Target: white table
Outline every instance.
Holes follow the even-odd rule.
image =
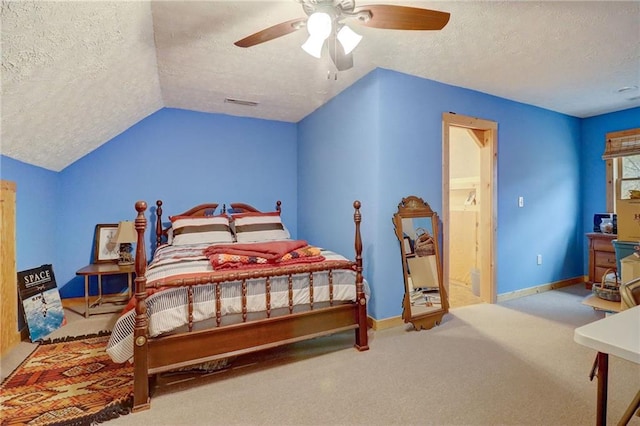
[[[597,409],[597,426],[606,425],[607,407],[608,369],[608,355],[610,354],[632,362],[640,364],[640,305],[575,329],[574,334],[575,342],[598,351],[596,360],[598,384]],[[640,390],[618,424],[626,424],[634,413],[640,406]]]

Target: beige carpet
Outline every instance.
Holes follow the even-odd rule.
[[[466,306],[473,304],[484,303],[481,298],[477,296],[473,293],[470,285],[463,283],[450,282],[449,287],[449,303],[451,308],[456,308]]]
[[[404,326],[370,333],[370,351],[359,353],[352,349],[352,332],[298,344],[236,359],[229,370],[208,375],[178,375],[162,378],[151,402],[151,410],[117,418],[107,424],[218,425],[313,425],[317,424],[358,425],[589,425],[595,423],[596,384],[587,378],[596,352],[573,342],[573,329],[600,318],[602,314],[579,303],[589,292],[579,285],[508,301],[496,305],[478,304],[452,309],[440,326],[428,331],[415,332]],[[610,363],[609,424],[615,425],[640,386],[640,366],[611,356]],[[634,417],[629,425],[640,425],[640,417]]]

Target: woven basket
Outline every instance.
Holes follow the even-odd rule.
[[[605,300],[617,302],[621,302],[620,288],[620,284],[616,273],[611,269],[607,269],[602,277],[601,283],[594,283],[592,286],[592,292],[598,297]],[[613,274],[613,280],[607,276],[612,272]]]

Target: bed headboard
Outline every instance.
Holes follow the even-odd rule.
[[[182,213],[175,215],[176,216],[204,217],[209,216],[214,216],[217,208],[220,205],[216,203],[204,203],[196,206]],[[162,208],[163,202],[160,200],[156,200],[156,248],[160,246],[162,242],[168,240],[168,231],[170,227],[164,228],[162,224]],[[229,203],[230,211],[227,211],[226,205],[224,203],[223,205],[221,214],[234,213],[255,212],[259,212],[261,211],[246,203]],[[276,211],[281,212],[281,202],[279,199],[276,203]],[[170,218],[174,216],[169,216]]]
[[[227,209],[225,204],[223,204],[223,214],[228,212],[232,213],[258,212],[262,212],[261,211],[252,206],[245,203],[229,203],[230,207],[229,212]],[[282,203],[279,199],[276,203],[276,211],[281,212],[281,205]]]
[[[199,217],[214,216],[217,208],[219,204],[215,203],[204,203],[196,206],[186,211],[174,216],[182,216]],[[163,202],[160,200],[156,200],[156,248],[162,244],[163,240],[168,238],[168,231],[171,227],[163,228],[162,221],[162,206]],[[170,219],[172,216],[169,216]]]

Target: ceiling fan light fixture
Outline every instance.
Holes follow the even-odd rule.
[[[308,53],[308,54],[317,58],[321,58],[322,49],[324,44],[325,39],[317,37],[310,36],[305,43],[301,46],[304,51]]]
[[[320,38],[324,40],[330,36],[332,28],[332,20],[329,14],[324,12],[316,12],[309,16],[307,23],[307,29],[311,37],[315,37]]]
[[[322,12],[316,12],[309,16],[307,23],[307,28],[309,35],[309,37],[305,43],[301,46],[304,51],[317,58],[321,58],[322,49],[325,41],[331,33],[332,29],[332,20],[329,14]]]
[[[326,43],[328,55],[339,72],[353,67],[353,57],[352,52],[359,44],[363,37],[344,25],[344,21],[352,22],[372,28],[395,30],[441,30],[449,21],[450,13],[414,7],[385,4],[374,4],[355,8],[356,0],[296,0],[301,4],[306,17],[295,18],[266,28],[235,42],[238,47],[249,47],[281,37],[306,27],[310,36],[301,47],[306,52],[316,58],[321,58]]]
[[[337,35],[337,39],[341,44],[344,50],[345,54],[348,54],[355,49],[362,39],[363,37],[355,32],[345,25],[339,31]]]

